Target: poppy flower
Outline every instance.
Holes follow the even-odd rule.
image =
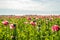
[[[34,18],[38,20],[40,18],[38,17]]]
[[[12,16],[7,16],[8,18],[12,18]]]
[[[30,16],[29,18],[28,16],[27,20],[31,20]]]
[[[3,21],[2,24],[7,25],[9,24],[8,21]]]
[[[53,25],[52,28],[53,33],[55,31],[59,31],[59,29],[60,29],[58,25]]]
[[[29,23],[34,26],[36,25],[36,22],[32,21]]]
[[[50,21],[53,21],[53,18],[49,18]]]
[[[10,24],[10,29],[12,29],[16,28],[16,24]]]
[[[15,16],[15,18],[20,18],[20,16]]]

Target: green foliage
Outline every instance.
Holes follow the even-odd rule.
[[[45,19],[40,18],[38,19],[33,19],[32,17],[32,20],[28,21],[30,20],[27,20],[27,19],[23,17],[19,18],[13,18],[15,17],[10,18],[2,17],[0,20],[0,40],[60,40],[60,31],[54,32],[51,31],[51,29],[52,25],[57,24],[60,26],[60,18],[56,18],[51,21],[51,20],[45,18]],[[10,26],[8,25],[6,26],[2,24],[3,19],[4,20],[8,20],[10,25],[10,23],[15,23],[16,24],[16,28],[14,29],[10,29]],[[32,26],[30,23],[30,21],[33,21],[34,20],[36,20],[37,25],[36,26]],[[24,22],[29,22],[26,24],[24,24]],[[46,21],[47,20],[49,21]]]

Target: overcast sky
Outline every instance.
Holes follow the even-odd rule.
[[[31,13],[36,14],[37,13],[38,14],[42,14],[40,13],[45,14],[50,14],[48,13],[53,14],[60,14],[60,0],[0,0],[0,15],[7,14],[23,14],[21,13],[26,14],[33,14]]]

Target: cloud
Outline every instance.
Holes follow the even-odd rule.
[[[59,11],[60,9],[60,0],[32,0],[33,2],[42,3],[40,4],[44,5],[45,9],[45,11]]]
[[[25,10],[38,11],[59,11],[60,9],[60,0],[0,0],[0,8],[3,9],[12,9]]]
[[[14,9],[27,10],[36,10],[41,11],[45,10],[45,6],[40,3],[37,3],[30,0],[14,0],[16,1],[12,0],[9,0],[3,1],[4,0],[0,1],[0,8],[3,8]]]

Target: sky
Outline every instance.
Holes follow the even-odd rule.
[[[29,14],[33,15],[31,14],[38,15],[44,15],[53,14],[51,15],[55,14],[60,15],[60,0],[0,0],[0,15],[31,15]]]

